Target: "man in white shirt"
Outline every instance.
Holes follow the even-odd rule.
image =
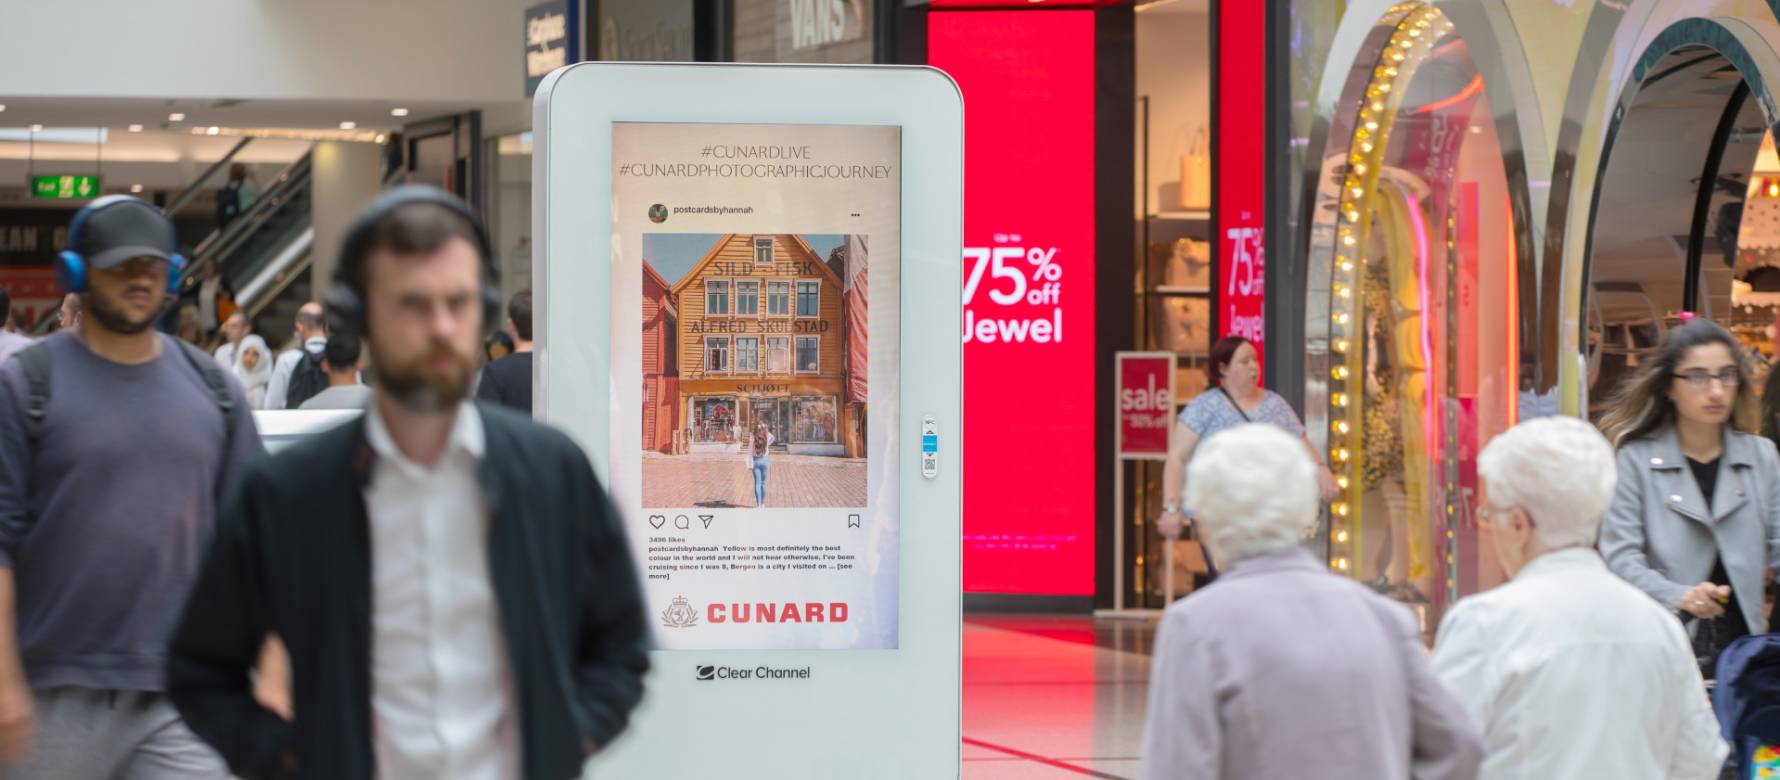
[[[295,323],[295,340],[301,347],[289,349],[280,354],[276,361],[273,375],[267,388],[266,409],[282,410],[287,408],[289,386],[293,375],[305,352],[320,355],[324,350],[327,338],[324,309],[321,303],[312,301],[304,304],[297,312]]]
[[[1655,601],[1611,573],[1594,548],[1598,527],[1611,501],[1617,478],[1614,455],[1605,439],[1590,425],[1570,417],[1550,417],[1527,422],[1494,439],[1478,458],[1482,487],[1479,517],[1511,582],[1459,602],[1442,621],[1433,660],[1435,673],[1456,693],[1484,733],[1487,755],[1479,778],[1614,778],[1618,780],[1706,780],[1716,778],[1729,751],[1710,706],[1692,650],[1679,621]]]
[[[245,314],[238,311],[229,316],[221,329],[225,340],[216,350],[214,354],[219,364],[228,369],[234,369],[240,344],[250,332],[250,325]]]
[[[564,434],[515,412],[467,399],[490,315],[499,309],[491,293],[493,260],[484,229],[464,202],[430,187],[403,187],[382,195],[347,235],[327,307],[333,337],[361,337],[377,380],[366,414],[249,464],[221,513],[216,536],[175,637],[167,674],[169,693],[192,730],[223,755],[237,776],[353,780],[568,780],[582,775],[584,760],[619,736],[643,693],[649,619],[620,520],[584,453]],[[285,641],[296,686],[293,720],[284,720],[253,700],[248,672],[268,632]]]

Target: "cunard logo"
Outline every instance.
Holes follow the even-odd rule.
[[[696,626],[698,622],[698,612],[683,595],[674,598],[669,607],[661,614],[663,626],[670,628],[687,628]]]

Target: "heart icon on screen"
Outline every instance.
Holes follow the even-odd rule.
[[[659,529],[665,525],[667,518],[663,515],[651,515],[649,518],[649,522],[654,528]]]

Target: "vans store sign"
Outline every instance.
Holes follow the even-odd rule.
[[[545,76],[557,69],[579,60],[573,32],[576,26],[573,22],[570,0],[549,0],[525,9],[525,48],[526,96],[532,96]]]

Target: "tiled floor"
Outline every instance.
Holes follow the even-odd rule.
[[[974,615],[965,620],[962,773],[964,780],[1083,778],[1130,779],[1138,776],[1153,622],[1097,620],[1087,617],[1002,617]]]

